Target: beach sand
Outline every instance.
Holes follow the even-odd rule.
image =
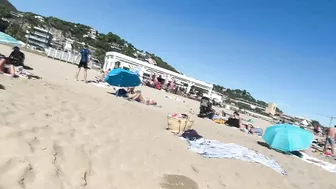
[[[335,175],[311,164],[306,163],[296,158],[273,151],[257,144],[262,139],[221,125],[192,116],[195,121],[194,128],[207,139],[212,139],[227,143],[236,143],[257,151],[279,162],[284,169],[288,172],[288,176],[284,176],[267,167],[259,164],[229,159],[206,159],[195,153],[188,150],[187,144],[166,130],[167,122],[167,114],[176,112],[189,113],[190,108],[198,112],[199,103],[188,99],[183,103],[166,98],[164,92],[142,87],[143,94],[157,101],[163,108],[148,106],[124,100],[107,93],[114,91],[110,88],[102,88],[74,80],[76,66],[26,52],[26,64],[34,68],[33,73],[42,77],[41,80],[14,79],[0,75],[0,83],[5,86],[7,90],[0,90],[0,147],[1,151],[0,162],[0,189],[72,189],[83,188],[94,189],[98,188],[105,189],[153,189],[162,188],[171,189],[222,188],[239,189],[243,188],[256,189],[275,189],[298,188],[307,189],[336,188]],[[0,46],[1,53],[10,54],[10,47]],[[87,73],[91,79],[99,73],[91,70]],[[261,121],[254,122],[261,127],[266,127],[268,123]]]

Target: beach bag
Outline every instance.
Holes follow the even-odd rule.
[[[183,131],[189,130],[191,129],[194,122],[194,121],[188,118],[177,118],[168,116],[167,119],[168,123],[168,127],[167,130],[168,130],[175,134],[179,135],[183,133],[185,132]]]

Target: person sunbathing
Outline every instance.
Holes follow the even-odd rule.
[[[254,127],[252,124],[243,124],[244,127],[242,128],[240,128],[240,130],[249,134],[261,136],[263,135],[263,129]]]
[[[0,60],[0,73],[3,74],[3,73],[7,73],[14,77],[16,76],[15,71],[14,65],[12,64],[10,64],[9,60],[8,62],[8,58],[3,58],[1,59]]]
[[[134,94],[129,96],[128,99],[129,100],[133,100],[144,104],[151,105],[158,105],[156,104],[158,103],[153,100],[149,98],[143,97],[140,91],[135,91],[135,93]]]

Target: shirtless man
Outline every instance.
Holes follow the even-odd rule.
[[[328,142],[331,146],[331,155],[334,156],[334,152],[335,136],[336,132],[335,131],[336,126],[335,124],[334,128],[328,128],[326,134],[326,140],[323,151],[325,154],[327,150]]]

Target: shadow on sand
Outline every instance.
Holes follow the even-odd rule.
[[[163,179],[161,183],[161,187],[165,189],[199,189],[199,187],[197,183],[191,179],[183,175],[166,175],[168,174],[164,175]]]
[[[6,90],[6,89],[1,83],[0,86],[0,90]]]

